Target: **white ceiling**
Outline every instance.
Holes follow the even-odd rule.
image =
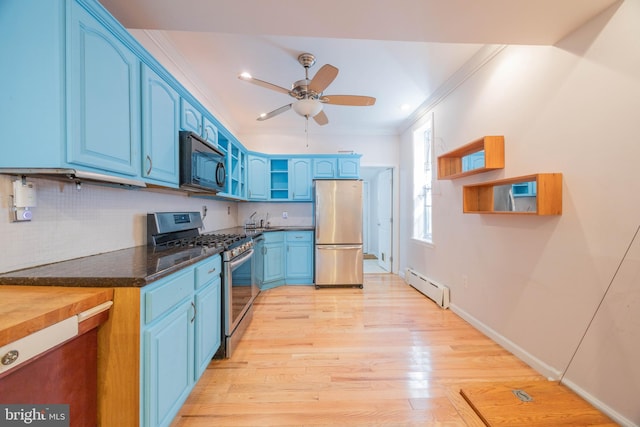
[[[304,133],[304,119],[291,110],[265,121],[256,121],[258,115],[290,103],[294,98],[239,80],[238,73],[247,71],[257,78],[287,88],[295,81],[304,78],[304,68],[296,61],[299,53],[310,52],[316,56],[318,62],[310,70],[310,78],[325,62],[333,65],[341,71],[324,93],[374,96],[378,101],[371,107],[323,106],[330,123],[322,128],[310,120],[308,129],[315,133],[363,133],[396,134],[405,128],[413,113],[486,44],[531,44],[552,45],[613,4],[616,0],[325,0],[234,0],[101,0],[102,4],[126,27],[146,44],[151,41],[170,54],[173,59],[224,116],[222,120],[239,133]],[[401,104],[410,104],[410,111],[400,111]]]

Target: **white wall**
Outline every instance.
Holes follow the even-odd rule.
[[[509,46],[433,108],[437,156],[485,135],[505,135],[506,169],[435,184],[433,221],[434,246],[424,245],[410,239],[411,209],[403,210],[401,231],[401,272],[407,265],[450,287],[454,309],[549,377],[558,378],[566,371],[576,349],[582,368],[569,368],[564,380],[625,424],[640,424],[640,364],[640,294],[638,261],[626,263],[635,274],[627,274],[612,283],[612,292],[623,292],[625,304],[604,301],[599,313],[607,312],[603,328],[586,332],[590,345],[577,348],[640,223],[640,180],[636,175],[640,153],[640,1],[628,0],[611,8],[554,47]],[[462,186],[466,184],[541,172],[563,172],[563,215],[546,217],[462,214]],[[401,135],[401,206],[411,206],[412,132],[418,124]],[[463,286],[463,276],[468,276],[468,287]]]

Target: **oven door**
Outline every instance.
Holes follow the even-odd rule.
[[[258,291],[255,279],[254,250],[252,249],[225,263],[225,269],[224,273],[225,281],[225,335],[230,336],[233,332],[239,323],[257,295]]]

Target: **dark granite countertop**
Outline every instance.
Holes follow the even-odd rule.
[[[222,251],[220,248],[175,248],[160,250],[150,246],[139,246],[135,247],[99,254],[0,274],[0,285],[43,286],[91,287],[141,287]]]
[[[160,249],[145,245],[33,267],[0,274],[0,285],[87,287],[141,287],[209,257],[222,252],[222,248],[203,248],[199,247]],[[313,226],[290,226],[286,227],[273,227],[265,229],[246,230],[242,227],[237,227],[214,231],[210,233],[235,234],[246,234],[253,237],[265,232],[286,231],[303,231],[314,230]]]

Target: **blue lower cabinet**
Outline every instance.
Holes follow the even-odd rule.
[[[195,326],[195,381],[202,375],[221,343],[221,280],[219,276],[218,278],[201,290],[196,293],[195,298],[196,313]]]
[[[194,329],[192,318],[194,313],[191,300],[187,300],[178,306],[143,333],[144,360],[143,407],[143,426],[168,426],[186,399],[193,385],[194,359],[193,353]]]
[[[267,289],[284,284],[285,273],[284,270],[284,232],[280,231],[275,232],[269,232],[265,233],[265,239],[262,252],[263,256],[263,266],[264,270],[263,275],[263,282],[262,289]]]
[[[142,376],[140,425],[146,427],[168,427],[221,344],[221,278],[220,273],[221,259],[220,255],[216,255],[142,288],[140,300],[141,320],[141,343],[142,347],[140,368]]]
[[[287,284],[313,284],[313,258],[314,254],[313,247],[313,231],[304,230],[302,231],[276,231],[264,233],[264,243],[259,244],[262,248],[257,255],[262,259],[256,260],[256,266],[261,270],[256,275],[261,278],[260,284],[263,290]]]
[[[289,231],[285,233],[286,258],[285,263],[286,268],[285,275],[285,282],[288,284],[313,284],[313,257],[314,253],[313,242],[313,231]]]

